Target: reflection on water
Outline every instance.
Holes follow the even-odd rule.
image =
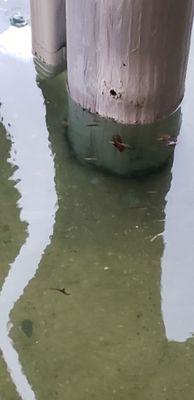
[[[13,53],[9,43],[13,43],[13,27],[11,32],[7,31],[2,34],[0,44],[1,56],[0,60],[1,70],[1,97],[3,121],[9,132],[12,144],[9,162],[17,168],[11,179],[18,184],[15,185],[21,196],[18,202],[21,220],[27,222],[27,238],[14,262],[10,265],[10,269],[0,292],[0,347],[13,381],[22,399],[27,400],[36,399],[22,370],[18,356],[9,337],[10,322],[10,314],[15,304],[23,294],[24,290],[35,274],[45,249],[50,242],[53,231],[57,201],[54,179],[55,175],[53,156],[50,149],[45,121],[43,100],[35,82],[35,75],[31,60],[26,62],[20,70],[20,61],[15,58],[18,53],[18,48],[22,51],[22,55],[27,56],[24,48],[19,45],[31,37],[28,35],[29,28],[14,32],[14,39],[19,46]],[[9,51],[9,59],[6,64],[3,54]],[[36,112],[37,106],[40,111],[38,116]],[[29,39],[26,46],[29,52]],[[24,103],[28,105],[24,112]]]
[[[172,159],[174,151],[174,145],[169,144],[175,142],[179,132],[181,121],[181,110],[179,109],[169,117],[154,124],[140,125],[133,125],[129,126],[116,123],[112,120],[100,118],[98,115],[90,113],[74,103],[69,96],[68,101],[69,105],[68,116],[68,138],[75,155],[83,163],[88,163],[103,170],[126,177],[141,175],[155,171],[162,167]],[[118,147],[118,140],[120,140],[121,148]],[[115,146],[115,138],[117,139]],[[121,147],[123,143],[125,147]]]
[[[162,260],[162,305],[163,315],[166,331],[166,335],[169,340],[183,342],[194,335],[194,249],[193,245],[194,231],[194,180],[193,176],[194,164],[194,160],[193,156],[194,152],[193,113],[194,96],[193,94],[194,78],[193,74],[194,56],[194,45],[191,49],[189,69],[187,80],[187,89],[183,107],[183,123],[180,137],[179,137],[175,155],[171,188],[167,196],[167,200],[164,237],[165,245],[164,254]]]
[[[106,399],[119,398],[123,399],[131,395],[136,400],[140,394],[147,399],[153,389],[148,384],[151,375],[156,371],[156,382],[161,372],[158,367],[165,368],[161,360],[166,349],[160,304],[160,259],[163,247],[160,238],[152,242],[152,238],[163,229],[165,197],[169,186],[170,175],[168,170],[163,170],[163,174],[150,176],[146,179],[134,180],[123,180],[102,173],[85,164],[80,164],[69,151],[68,144],[65,139],[63,121],[65,115],[64,77],[58,77],[57,79],[40,83],[47,105],[47,122],[50,132],[50,139],[55,152],[57,187],[59,198],[59,206],[52,243],[42,262],[38,278],[29,288],[26,301],[21,302],[15,314],[15,323],[19,325],[19,316],[37,288],[37,300],[41,305],[41,309],[31,313],[31,320],[38,320],[41,328],[37,329],[38,345],[36,364],[40,365],[38,354],[42,356],[49,378],[49,386],[42,386],[32,365],[29,369],[41,397],[47,399],[60,398],[66,395],[74,400],[79,392],[79,398],[101,398]],[[44,289],[44,285],[59,287],[63,285],[67,287],[71,294],[68,299],[50,294]],[[21,349],[22,337],[15,331],[14,340]],[[52,272],[54,264],[55,273]],[[46,334],[47,340],[43,341]]]

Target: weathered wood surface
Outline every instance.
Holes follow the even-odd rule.
[[[30,0],[31,8],[31,15],[32,37],[32,50],[35,57],[43,63],[53,66],[57,66],[64,63],[64,51],[66,43],[66,21],[65,4],[65,0]]]
[[[193,0],[84,0],[66,0],[67,24],[67,47],[68,83],[71,97],[84,108],[108,118],[112,118],[122,123],[139,123],[152,122],[168,115],[177,108],[183,97],[193,15]]]

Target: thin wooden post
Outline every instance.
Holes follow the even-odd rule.
[[[45,74],[50,75],[54,74],[64,68],[65,62],[66,31],[66,23],[65,0],[30,0],[31,6],[31,15],[32,37],[32,51],[36,61],[41,70],[45,70]]]
[[[111,118],[121,123],[127,124],[134,123],[149,123],[170,115],[179,105],[183,97],[193,15],[193,0],[79,0],[79,12],[78,8],[78,0],[66,0],[67,24],[67,46],[68,84],[71,97],[84,108],[106,118]]]

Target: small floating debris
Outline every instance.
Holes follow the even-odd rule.
[[[162,136],[158,138],[158,142],[159,141],[163,142],[166,146],[175,146],[177,142],[177,138],[173,137],[169,135],[162,135]]]
[[[85,159],[84,157],[85,161],[97,161],[97,158],[95,157],[85,157]]]
[[[49,290],[52,290],[57,291],[65,295],[70,295],[70,293],[65,290],[67,289],[63,288],[49,288]]]
[[[98,127],[100,125],[93,123],[95,124],[88,124],[85,126],[90,127]]]
[[[167,145],[168,146],[175,146],[177,142],[176,140],[172,140],[168,142]]]
[[[162,135],[162,136],[158,138],[158,141],[165,142],[169,141],[171,138],[171,136],[166,134]]]
[[[13,15],[10,19],[10,21],[11,25],[12,25],[19,28],[22,27],[26,26],[28,23],[26,19],[24,17],[20,12],[17,12],[17,13]]]
[[[152,238],[150,241],[151,242],[155,241],[158,237],[162,237],[163,236],[163,232],[162,232],[160,233],[159,233],[153,237]]]
[[[127,149],[131,149],[133,148],[129,145],[123,142],[123,140],[121,136],[119,135],[114,135],[112,138],[112,139],[109,143],[113,145],[119,152],[122,152]]]

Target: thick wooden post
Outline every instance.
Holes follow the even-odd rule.
[[[79,12],[78,8],[78,0],[66,0],[67,16],[67,44],[68,84],[71,97],[83,107],[106,118],[111,118],[123,124],[153,122],[169,115],[179,106],[184,94],[184,87],[193,15],[193,0],[79,0]]]
[[[41,70],[44,70],[46,75],[54,74],[64,68],[65,62],[66,29],[65,0],[30,0],[31,6],[31,15],[32,37],[32,50],[36,64],[38,64]]]

